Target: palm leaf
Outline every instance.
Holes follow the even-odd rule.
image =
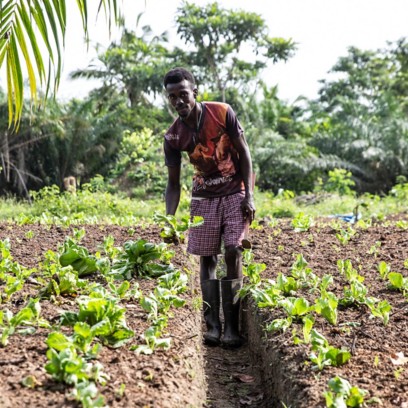
[[[66,0],[0,0],[0,68],[5,62],[6,66],[8,100],[9,126],[13,124],[17,130],[21,117],[24,94],[23,80],[26,74],[30,85],[31,100],[37,102],[37,82],[45,86],[45,99],[52,85],[54,93],[58,88],[62,71],[62,51],[65,43],[66,23]],[[118,22],[118,10],[117,6],[118,0],[99,0],[98,12],[102,7],[109,22],[109,31],[112,21]],[[77,6],[81,16],[84,32],[88,37],[88,5],[87,0],[77,0]],[[45,69],[44,57],[49,57],[48,69]],[[40,51],[43,47],[47,51]]]

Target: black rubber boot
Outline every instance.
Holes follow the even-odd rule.
[[[208,331],[203,335],[205,344],[212,346],[216,346],[220,345],[221,329],[221,323],[219,315],[220,307],[220,284],[218,279],[212,279],[201,282],[202,295],[203,301],[204,317]]]
[[[228,348],[235,348],[239,347],[244,343],[244,339],[239,335],[240,311],[240,306],[241,300],[238,295],[239,290],[242,288],[243,279],[238,279],[228,280],[224,278],[221,281],[222,297],[222,301],[224,316],[224,333],[222,341],[222,345]]]

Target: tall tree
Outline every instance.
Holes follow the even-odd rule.
[[[216,97],[224,101],[227,99],[227,93],[233,89],[248,90],[248,85],[256,83],[260,73],[270,61],[286,60],[294,53],[295,45],[291,39],[275,38],[269,36],[268,29],[264,19],[260,15],[253,13],[223,9],[215,2],[202,7],[191,3],[186,2],[178,9],[176,17],[177,31],[186,44],[195,48],[186,54],[178,48],[175,53],[180,61],[187,64],[194,69],[196,75],[202,84],[206,86],[208,91],[216,93]],[[243,49],[250,49],[251,57],[243,55]]]
[[[387,48],[374,51],[360,50],[354,47],[350,48],[347,56],[341,57],[331,72],[336,73],[336,79],[323,81],[319,99],[310,105],[316,125],[311,145],[319,149],[322,159],[327,158],[333,167],[341,167],[351,171],[359,191],[376,193],[387,192],[395,183],[399,175],[408,176],[408,48],[407,39],[402,38],[394,43],[389,43]]]
[[[167,60],[168,51],[166,47],[167,43],[167,34],[165,33],[159,36],[154,35],[149,26],[143,26],[141,36],[127,30],[124,31],[119,43],[112,43],[106,51],[99,53],[97,60],[89,65],[88,68],[75,71],[70,74],[71,78],[90,78],[102,80],[104,89],[108,92],[117,91],[125,94],[129,101],[132,107],[150,104],[149,99],[149,95],[155,95],[161,92],[163,88],[162,79],[166,69],[169,66]]]

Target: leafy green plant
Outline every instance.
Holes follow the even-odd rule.
[[[351,280],[350,285],[345,287],[343,293],[343,298],[339,302],[341,305],[346,306],[361,304],[366,304],[368,290],[364,284],[357,280]]]
[[[83,408],[102,408],[106,407],[105,401],[103,396],[99,392],[94,382],[92,381],[82,381],[75,386],[72,391],[72,395],[75,399],[81,403]]]
[[[291,268],[291,274],[293,278],[297,279],[299,286],[306,288],[314,288],[319,284],[319,279],[312,271],[312,269],[307,266],[308,264],[302,254],[297,254],[296,259]]]
[[[399,220],[395,222],[396,227],[397,227],[401,229],[406,230],[408,229],[408,221],[404,220]]]
[[[312,352],[308,358],[316,365],[312,367],[321,371],[324,367],[329,366],[333,366],[337,367],[343,365],[350,360],[351,354],[348,350],[344,348],[340,349],[330,346],[326,338],[316,330],[312,328],[310,337],[311,337]]]
[[[98,337],[104,343],[116,348],[121,346],[133,338],[134,332],[128,328],[125,318],[126,309],[118,305],[119,299],[110,297],[108,292],[102,288],[98,291],[94,291],[88,296],[79,296],[76,300],[79,306],[79,312],[63,312],[61,316],[62,324],[73,326],[78,322],[83,322],[88,324],[93,335]]]
[[[275,319],[270,323],[266,325],[265,330],[269,332],[276,332],[280,331],[284,332],[292,325],[293,319],[289,316],[286,318],[281,318]]]
[[[170,338],[162,337],[163,332],[168,323],[168,320],[170,316],[169,312],[171,307],[181,307],[185,305],[185,300],[177,295],[184,292],[187,288],[188,275],[176,271],[162,276],[158,278],[158,285],[155,289],[154,292],[140,298],[140,303],[143,308],[148,314],[148,319],[152,324],[144,333],[143,337],[145,344],[134,345],[130,349],[143,354],[152,354],[158,348],[167,349],[171,346]]]
[[[204,224],[204,219],[200,216],[196,216],[191,220],[189,215],[183,216],[179,221],[174,215],[164,215],[157,212],[153,216],[153,220],[162,226],[162,230],[160,234],[161,237],[170,242],[179,242],[183,243],[185,240],[185,232],[190,228],[200,226]]]
[[[326,405],[327,408],[337,408],[350,407],[355,408],[362,407],[364,402],[367,391],[351,385],[348,381],[340,377],[336,376],[329,380],[328,384],[329,388],[329,391],[324,392],[323,396],[325,397]]]
[[[74,331],[72,335],[68,336],[59,331],[51,332],[48,336],[46,342],[49,347],[59,351],[61,351],[67,348],[75,348],[77,351],[82,353],[87,359],[96,358],[101,349],[101,343],[96,343],[92,344],[96,336],[94,331],[86,322],[77,322],[74,326]]]
[[[156,277],[174,271],[174,267],[167,263],[175,253],[168,250],[165,243],[156,244],[147,242],[143,238],[136,241],[131,240],[124,243],[123,250],[118,254],[116,259],[113,261],[111,274],[119,277],[123,279],[130,280],[133,276],[144,277]],[[154,262],[154,261],[160,261],[165,263]]]
[[[377,268],[382,280],[385,280],[390,272],[391,270],[390,266],[384,261],[381,261],[378,266]]]
[[[0,296],[0,303],[9,301],[11,299],[12,295],[19,291],[23,288],[25,282],[36,270],[35,268],[31,269],[25,267],[14,261],[11,252],[11,246],[10,241],[7,237],[5,240],[0,241],[0,281],[4,281],[5,285]]]
[[[379,252],[380,247],[381,249],[381,241],[376,241],[374,245],[371,246],[367,254],[374,255],[374,257],[378,257],[377,256]]]
[[[352,238],[356,235],[357,232],[353,227],[349,226],[346,229],[342,228],[337,234],[336,232],[336,237],[342,245],[347,245],[351,239]]]
[[[292,295],[296,292],[299,287],[297,280],[290,276],[288,277],[284,274],[280,272],[277,277],[275,287],[277,289],[284,295]]]
[[[1,342],[1,346],[3,347],[7,346],[9,337],[15,333],[24,334],[30,334],[34,333],[37,327],[42,327],[49,328],[50,326],[48,322],[40,317],[41,307],[38,299],[30,299],[26,307],[22,308],[20,311],[13,315],[13,314],[9,309],[0,310],[0,320]]]
[[[78,277],[78,272],[71,266],[62,267],[59,262],[59,255],[52,250],[48,250],[44,255],[44,260],[40,265],[40,271],[42,272],[42,276],[38,277],[38,281],[44,285],[39,291],[39,295],[44,298],[52,298],[58,296],[76,296],[81,293],[88,292],[95,288],[98,284],[95,283],[91,284],[89,282]]]
[[[389,287],[392,289],[401,291],[404,295],[405,296],[408,291],[408,278],[404,277],[401,273],[395,272],[389,272],[388,277]]]
[[[90,255],[86,247],[79,245],[77,240],[73,239],[67,236],[60,251],[59,261],[62,266],[72,266],[73,269],[77,271],[79,277],[89,275],[97,271],[98,269],[98,259],[94,255]]]
[[[159,287],[167,289],[173,294],[179,294],[184,292],[187,288],[188,278],[186,274],[178,270],[161,276],[157,279]]]
[[[310,305],[307,299],[303,298],[288,297],[283,299],[278,302],[278,306],[283,308],[290,317],[294,318],[298,318],[310,313],[311,309]]]
[[[304,213],[305,212],[299,212],[293,219],[291,224],[296,232],[305,232],[309,230],[313,224],[313,217]]]
[[[254,262],[254,257],[253,253],[251,249],[244,249],[243,254],[243,275],[249,278],[249,284],[244,285],[240,292],[240,296],[243,297],[256,288],[261,284],[261,273],[266,269],[266,265],[263,263],[258,263]]]
[[[293,338],[294,344],[309,344],[311,340],[311,333],[314,323],[314,319],[312,315],[307,315],[302,318],[302,324],[303,322],[302,328],[303,340],[296,336],[296,331],[293,332]]]
[[[85,358],[78,354],[75,348],[71,347],[67,347],[61,350],[57,350],[53,348],[49,348],[46,354],[49,361],[45,367],[46,370],[55,380],[69,384],[74,385],[84,381],[93,380],[105,384],[109,377],[101,371],[102,365],[99,363],[92,364],[87,362]]]
[[[353,268],[351,261],[347,259],[348,260],[338,260],[337,263],[338,269],[341,275],[343,275],[348,282],[351,282],[356,280],[360,282],[364,282],[364,277],[359,274],[356,269]]]
[[[391,312],[392,307],[387,300],[377,301],[379,300],[369,297],[368,297],[365,303],[369,308],[373,316],[382,319],[384,326],[388,325],[390,314],[390,310]]]
[[[259,308],[269,307],[273,308],[277,306],[279,300],[282,298],[280,290],[276,288],[276,282],[267,282],[262,289],[258,287],[253,287],[250,291],[253,298],[257,304]]]
[[[331,292],[322,292],[320,298],[315,299],[315,309],[316,313],[321,314],[330,324],[334,325],[338,324],[337,323],[338,310],[337,312],[338,301],[337,297]]]

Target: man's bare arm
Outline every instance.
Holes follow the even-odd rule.
[[[165,194],[166,214],[169,215],[175,215],[177,209],[179,204],[180,198],[181,189],[180,182],[180,166],[173,166],[171,167],[167,167],[168,171],[168,180]]]

